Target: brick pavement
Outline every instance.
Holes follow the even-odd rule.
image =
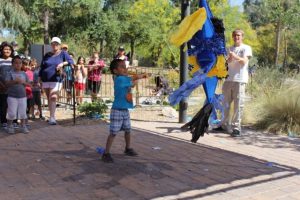
[[[131,158],[123,155],[124,139],[120,134],[116,139],[112,151],[115,160],[115,164],[106,164],[101,162],[95,148],[100,145],[104,146],[108,130],[108,124],[68,126],[49,126],[44,122],[32,124],[32,132],[27,135],[21,134],[9,135],[3,132],[0,133],[0,200],[73,199],[178,199],[184,200],[191,199],[247,199],[251,200],[276,199],[300,199],[300,177],[299,173],[300,163],[300,139],[289,139],[285,137],[267,136],[249,132],[247,136],[240,138],[233,139],[224,134],[211,134],[200,139],[198,144],[192,144],[188,142],[190,135],[179,131],[179,124],[154,122],[133,121],[133,126],[138,127],[132,131],[134,148],[139,152],[139,157]]]

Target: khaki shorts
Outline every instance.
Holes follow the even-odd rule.
[[[62,87],[62,83],[58,82],[43,82],[42,84],[42,88],[45,89],[52,89],[54,91],[60,91]]]

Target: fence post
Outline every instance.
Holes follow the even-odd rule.
[[[136,89],[136,106],[140,105],[139,104],[139,83],[137,80]],[[135,68],[135,73],[138,74],[137,72],[138,70],[139,69]]]
[[[187,51],[184,50],[187,43],[185,43],[181,45],[180,50],[180,85],[184,84],[187,80],[188,74],[187,67],[188,69],[187,56],[188,58]],[[187,109],[188,105],[187,98],[183,98],[180,103],[179,106],[179,123],[183,123],[187,122]],[[181,20],[182,20],[187,16],[190,14],[190,1],[188,0],[182,0],[181,7]]]
[[[72,90],[73,94],[72,92],[73,100],[73,125],[76,125],[76,105],[77,101],[76,103],[75,87],[74,82],[74,78],[73,78],[72,83]],[[74,74],[74,69],[72,69],[72,73]],[[74,77],[75,76],[71,76],[73,77]]]

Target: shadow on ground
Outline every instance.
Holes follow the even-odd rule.
[[[59,191],[64,191],[62,195],[74,195],[87,194],[89,199],[113,198],[126,199],[147,199],[175,195],[174,199],[188,199],[207,196],[218,193],[293,176],[299,175],[299,169],[262,160],[252,157],[200,144],[193,144],[160,136],[137,130],[133,131],[134,146],[139,153],[139,157],[127,157],[122,154],[124,141],[121,136],[117,137],[112,150],[115,163],[107,164],[100,161],[100,157],[93,149],[100,144],[104,145],[108,131],[106,126],[91,125],[89,126],[74,126],[64,127],[60,126],[40,128],[27,135],[14,135],[10,137],[1,138],[4,134],[0,133],[0,164],[0,170],[3,174],[8,170],[17,171],[20,177],[31,188],[35,181],[26,178],[26,174],[34,173],[43,178],[47,184],[34,186],[32,195],[33,199],[40,187],[48,187],[50,195],[59,195]],[[222,188],[199,193],[177,196],[177,194],[192,190],[201,190],[220,184],[228,184]],[[1,188],[7,186],[12,191],[23,197],[20,188],[16,185],[12,187],[13,182],[8,176],[5,180]],[[238,184],[233,183],[237,181],[242,181]],[[266,177],[260,179],[260,175]]]
[[[292,137],[282,136],[270,133],[262,133],[252,129],[245,127],[243,131],[242,137],[231,138],[235,140],[241,145],[250,145],[259,147],[264,148],[273,148],[277,149],[280,148],[285,148],[296,149],[294,150],[300,151],[300,137]],[[166,130],[166,135],[168,135],[174,133],[181,133],[182,129],[179,127],[171,127],[165,126],[167,127],[155,127],[158,129],[162,129]],[[223,139],[227,139],[229,134],[218,132],[212,130],[207,133],[209,134],[213,134],[216,138]],[[205,137],[206,133],[204,136]]]

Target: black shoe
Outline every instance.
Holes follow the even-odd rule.
[[[226,130],[221,126],[217,128],[213,128],[212,130],[218,132],[226,132]]]
[[[237,137],[241,136],[240,131],[241,130],[235,129],[234,129],[231,134],[232,137]]]
[[[139,154],[132,149],[133,148],[127,148],[129,149],[125,149],[124,154],[128,156],[136,156]]]
[[[45,117],[41,115],[40,115],[39,119],[41,120],[45,120]]]
[[[114,162],[112,157],[111,157],[110,153],[106,153],[102,155],[102,161],[106,163],[113,163]]]

